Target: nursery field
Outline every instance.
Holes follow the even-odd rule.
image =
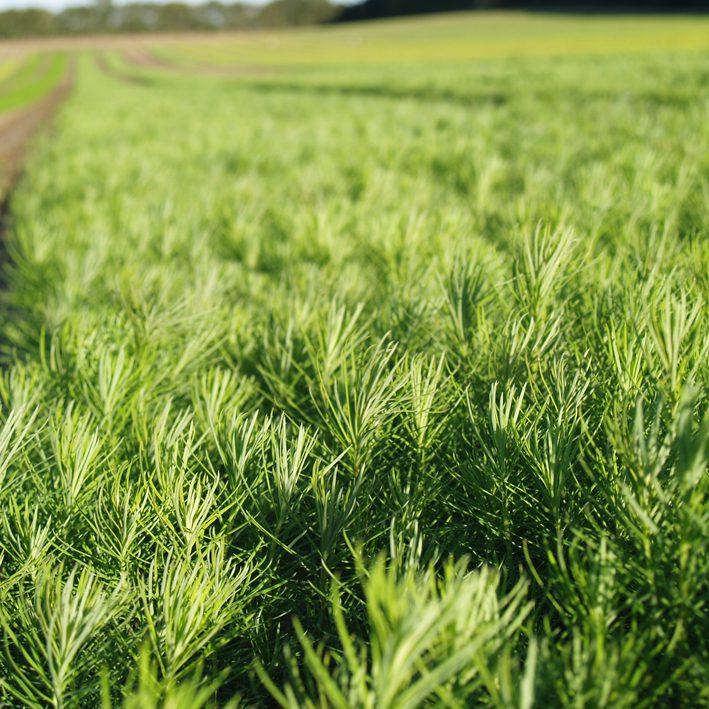
[[[10,202],[0,312],[0,705],[14,707],[321,707],[385,709],[424,707],[697,707],[709,704],[709,413],[709,19],[572,18],[483,15],[238,38],[150,41],[15,52],[0,64],[0,106],[42,93],[27,77],[52,85],[72,66],[74,88],[47,132],[38,137]]]

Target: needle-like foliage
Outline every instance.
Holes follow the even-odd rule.
[[[103,76],[89,56],[80,60],[74,93],[49,136],[39,144],[13,200],[1,317],[0,436],[0,705],[29,707],[184,708],[230,706],[339,707],[641,707],[706,705],[709,670],[709,416],[709,161],[707,53],[663,51],[635,55],[538,57],[520,60],[322,66],[271,76],[186,75],[134,67],[135,83]]]

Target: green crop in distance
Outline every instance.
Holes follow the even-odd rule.
[[[25,107],[41,99],[52,91],[62,79],[66,69],[67,60],[65,55],[61,54],[39,55],[29,60],[14,74],[0,84],[0,112],[8,111]]]

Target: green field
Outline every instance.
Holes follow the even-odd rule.
[[[3,82],[16,71],[20,64],[20,58],[4,58],[0,60],[0,82]]]
[[[41,99],[53,90],[61,80],[67,68],[66,63],[66,56],[62,54],[37,54],[29,57],[17,66],[9,60],[5,64],[0,64],[0,115],[4,112],[29,106]]]
[[[441,63],[508,57],[564,56],[582,54],[632,53],[662,50],[709,50],[706,19],[691,17],[603,17],[578,19],[573,17],[494,12],[481,14],[446,14],[423,20],[419,19],[394,20],[288,32],[267,32],[241,36],[231,42],[196,40],[180,47],[180,54],[199,61],[224,63],[241,62],[288,68],[354,65],[377,65],[380,70],[382,61],[396,65],[430,62]]]
[[[49,134],[38,140],[12,204],[0,317],[0,551],[0,704],[21,707],[322,707],[388,709],[424,707],[695,707],[709,703],[709,475],[709,120],[709,19],[571,18],[483,15],[155,45],[155,55],[176,65],[137,66],[117,50],[79,55],[74,91]],[[196,72],[199,67],[235,67],[234,76]]]

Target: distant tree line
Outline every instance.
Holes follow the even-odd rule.
[[[590,12],[667,12],[680,11],[701,12],[709,10],[709,0],[428,0],[368,0],[346,7],[334,5],[327,0],[277,0],[259,7],[246,3],[226,4],[215,0],[199,5],[189,5],[179,2],[159,4],[149,2],[115,5],[109,0],[99,0],[95,4],[71,8],[55,13],[39,9],[8,10],[0,13],[0,38],[105,33],[178,31],[209,31],[272,28],[375,19],[393,16],[478,9],[523,9],[533,11]]]
[[[631,13],[704,12],[709,11],[709,0],[365,0],[344,10],[336,16],[336,21],[356,21],[398,16],[439,12],[481,9],[494,9],[560,12],[595,13]]]
[[[160,4],[147,2],[116,5],[104,0],[95,4],[69,8],[56,13],[38,9],[8,10],[0,13],[0,38],[103,33],[180,31],[208,31],[271,28],[318,24],[335,19],[342,8],[331,4],[326,0],[277,0],[261,7],[244,3],[230,4],[214,1],[199,5],[189,5],[179,2]]]

